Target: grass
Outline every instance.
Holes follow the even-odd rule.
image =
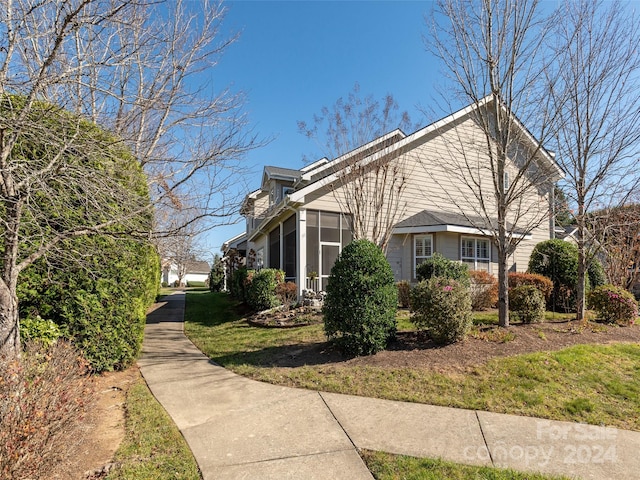
[[[452,480],[542,480],[565,479],[566,477],[549,476],[529,473],[521,473],[507,469],[462,465],[440,460],[426,459],[395,455],[379,452],[364,451],[360,453],[367,466],[377,480],[439,480],[444,478]]]
[[[118,466],[110,472],[107,478],[111,480],[129,479],[148,480],[163,478],[168,479],[197,480],[201,479],[197,464],[185,440],[172,420],[152,395],[143,379],[140,378],[129,390],[126,402],[126,431],[124,440],[115,455],[114,460]]]
[[[187,296],[186,332],[198,347],[215,361],[240,374],[271,383],[332,392],[530,416],[613,426],[640,431],[640,344],[580,345],[553,352],[542,352],[497,359],[463,373],[440,373],[424,368],[392,368],[350,365],[341,363],[283,368],[272,367],[274,361],[293,345],[301,347],[325,343],[321,324],[295,329],[262,329],[249,327],[234,310],[231,301],[224,295],[190,291]]]

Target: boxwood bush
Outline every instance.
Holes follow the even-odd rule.
[[[421,282],[413,288],[411,296],[412,321],[420,331],[427,333],[437,344],[448,344],[463,340],[472,324],[471,303],[469,288],[459,281],[440,277],[434,277]]]
[[[509,295],[509,308],[511,316],[514,320],[519,320],[524,323],[541,322],[544,318],[546,302],[542,292],[536,286],[523,284],[510,290]]]
[[[246,290],[246,300],[248,304],[253,310],[260,311],[269,309],[281,305],[276,292],[276,288],[284,279],[284,272],[277,269],[263,269],[254,273]]]
[[[364,355],[373,354],[385,348],[396,332],[396,315],[398,295],[392,270],[383,253],[375,244],[366,240],[356,240],[345,247],[332,268],[326,290],[326,297],[323,309],[325,334],[345,353],[352,355]]]
[[[633,325],[638,315],[638,304],[633,295],[629,292],[619,287],[612,285],[604,285],[594,289],[590,292],[588,300],[589,308],[596,311],[598,318],[609,323],[616,323],[624,325]]]
[[[419,281],[427,280],[433,277],[439,277],[453,279],[467,286],[470,284],[469,270],[467,265],[459,262],[450,260],[438,253],[434,253],[432,257],[427,259],[416,267],[416,276]]]

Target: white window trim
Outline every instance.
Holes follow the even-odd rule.
[[[478,269],[478,261],[480,260],[484,263],[488,263],[488,271],[491,272],[492,252],[492,247],[490,239],[481,237],[476,237],[462,236],[460,243],[460,258],[462,262],[472,260],[473,262],[473,269],[476,270]],[[473,250],[474,254],[473,257],[465,256],[463,254],[463,244],[465,240],[469,240],[473,241]],[[479,241],[487,242],[488,246],[487,250],[488,254],[488,258],[484,258],[478,257],[478,245],[477,245]]]
[[[416,253],[417,251],[417,243],[418,239],[423,240],[429,237],[431,246],[430,247],[430,255],[423,255],[418,258],[423,259],[431,258],[434,252],[433,243],[433,234],[424,234],[422,235],[415,235],[413,241],[413,278],[417,278],[416,275],[417,261],[418,257]]]

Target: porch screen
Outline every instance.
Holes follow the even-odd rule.
[[[285,277],[287,281],[295,281],[296,275],[296,258],[297,254],[296,249],[296,215],[291,215],[283,224],[283,250],[284,254],[283,265],[285,273]]]
[[[278,226],[269,233],[269,268],[273,268],[280,269],[280,227]]]

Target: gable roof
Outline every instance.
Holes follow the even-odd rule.
[[[407,233],[423,233],[450,232],[483,235],[490,235],[495,228],[488,224],[487,219],[481,216],[465,215],[459,213],[425,210],[403,220],[395,225],[394,229],[394,233],[398,234]],[[513,234],[529,239],[531,236],[524,231],[519,229],[514,229],[512,224],[507,223],[507,229]]]
[[[265,166],[263,171],[262,186],[264,187],[267,181],[273,179],[294,182],[298,180],[302,174],[300,170],[286,168],[274,166]]]
[[[477,110],[495,101],[493,95],[488,95],[487,97],[431,124],[426,126],[407,136],[399,130],[391,132],[347,154],[332,161],[320,168],[302,176],[303,180],[307,179],[312,182],[290,195],[290,201],[295,202],[304,201],[304,196],[335,181],[340,175],[340,169],[338,165],[349,157],[369,148],[375,143],[380,143],[394,135],[401,134],[402,138],[384,148],[373,151],[367,158],[363,159],[362,167],[387,155],[407,147],[413,143],[420,142],[428,135],[442,129]],[[544,148],[515,116],[511,115],[512,120],[522,131],[525,137],[535,148],[539,148],[541,159],[547,164],[556,180],[564,177],[564,173],[555,161],[554,155]],[[325,171],[324,175],[318,174]]]

